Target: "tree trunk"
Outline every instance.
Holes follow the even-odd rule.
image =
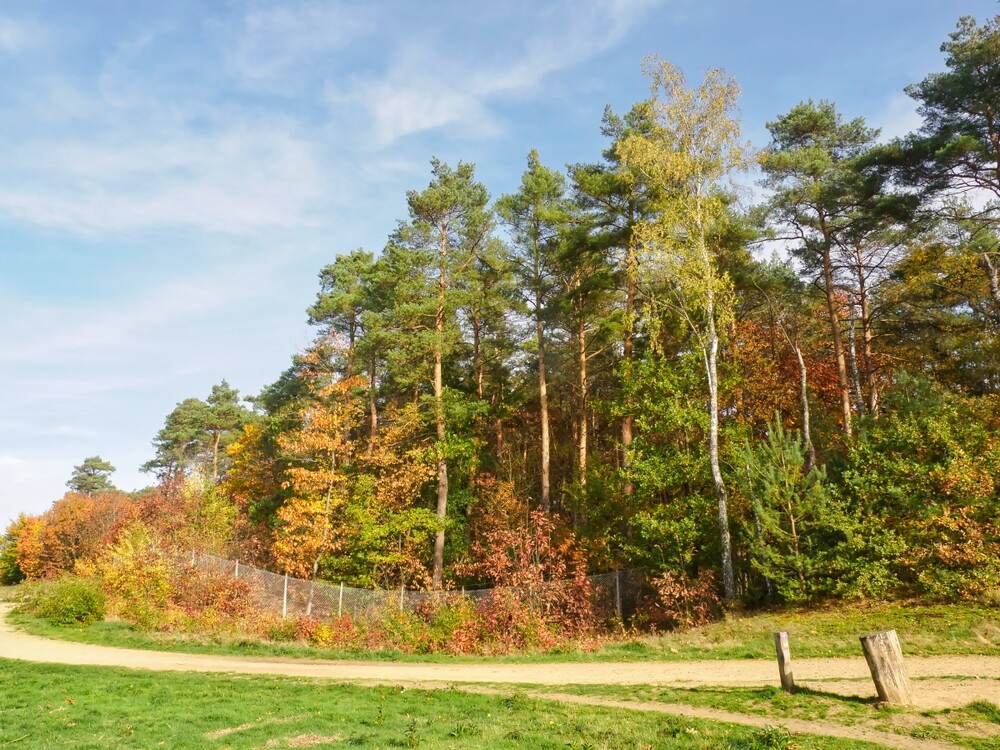
[[[861,380],[857,361],[856,342],[856,320],[854,314],[854,306],[852,302],[849,306],[849,318],[848,355],[854,389],[855,402],[859,415],[864,416],[866,407],[866,401],[862,393]]]
[[[545,354],[545,343],[543,325],[541,318],[540,300],[536,297],[536,330],[538,353],[541,444],[541,503],[543,510],[547,513],[551,511],[550,464],[550,432]]]
[[[349,337],[347,357],[345,372],[345,379],[349,380],[353,375],[356,344],[356,335],[357,325],[355,320],[356,316],[352,312],[349,325]]]
[[[219,449],[221,438],[221,430],[216,432],[213,447],[213,459],[212,482],[213,486],[218,482],[218,461]]]
[[[432,588],[439,591],[443,585],[443,565],[445,538],[444,523],[447,515],[448,493],[448,467],[444,443],[446,431],[443,396],[443,343],[444,333],[447,249],[446,231],[442,231],[440,254],[441,260],[438,290],[438,304],[435,316],[435,332],[433,385],[435,404],[436,432],[438,443],[438,486],[436,514],[440,528],[436,531],[433,555]]]
[[[902,651],[895,630],[887,630],[860,637],[861,644],[880,700],[885,703],[897,705],[911,705],[913,701],[909,679],[904,667]]]
[[[577,451],[578,455],[578,483],[582,486],[586,486],[587,480],[588,426],[588,388],[586,338],[586,325],[581,315],[578,324],[577,338],[578,342],[578,377],[579,423]]]
[[[707,330],[705,360],[709,391],[710,422],[709,427],[709,451],[711,471],[717,499],[724,595],[727,600],[732,601],[736,598],[736,590],[728,516],[728,494],[721,471],[719,455],[719,408],[717,363],[719,342],[716,325],[716,301],[713,287],[715,274],[704,236],[704,228],[699,218],[698,224],[701,260],[704,265],[706,281],[706,310]]]
[[[807,461],[805,469],[806,475],[816,466],[816,455],[814,446],[811,439],[811,423],[807,385],[807,368],[800,348],[796,342],[793,347],[799,365],[800,375],[800,394],[802,413],[802,432],[807,451]]]
[[[711,471],[718,504],[718,517],[723,576],[724,597],[732,602],[736,597],[735,579],[732,558],[731,538],[728,521],[728,494],[721,472],[719,456],[719,420],[717,363],[718,341],[714,320],[714,305],[713,294],[709,292],[710,301],[707,308],[708,326],[708,336],[706,358],[706,367],[709,385],[710,409],[709,447]]]
[[[981,254],[981,263],[987,275],[990,292],[996,310],[995,317],[1000,322],[1000,280],[998,280],[998,271],[987,251]]]
[[[880,405],[878,386],[876,381],[873,348],[874,335],[871,317],[869,296],[860,248],[856,248],[856,264],[858,272],[859,292],[859,298],[862,328],[862,351],[864,370],[865,385],[867,392],[867,405],[868,411],[872,418],[877,418]]]
[[[311,582],[306,609],[305,616],[310,617],[314,602],[314,597],[315,585],[318,574],[318,567],[324,549],[328,541],[329,535],[329,518],[332,496],[333,482],[332,479],[328,485],[324,509],[324,521],[326,522],[324,526],[320,544],[313,562],[312,569]],[[331,455],[331,472],[335,465],[335,458]]]
[[[369,364],[369,382],[368,387],[370,419],[370,436],[367,449],[368,459],[372,458],[378,425],[378,418],[376,398],[376,359],[373,354]]]
[[[635,255],[632,238],[630,236],[626,249],[625,269],[626,275],[625,326],[622,369],[625,378],[631,378],[634,353],[635,307],[636,288],[635,273]],[[626,413],[621,426],[622,452],[622,470],[626,478],[623,489],[625,496],[632,496],[634,487],[629,475],[629,469],[631,465],[631,456],[629,449],[633,441],[634,416],[632,410],[631,398],[626,396]]]
[[[476,388],[476,392],[478,400],[483,401],[484,387],[483,383],[484,377],[484,370],[481,352],[481,324],[478,310],[474,310],[471,315],[471,322],[473,334],[473,371]]]
[[[852,435],[852,412],[849,382],[840,327],[832,268],[829,237],[825,237],[822,254],[824,286],[828,315],[836,361],[841,404],[844,433],[849,439]],[[824,235],[826,233],[824,222]]]

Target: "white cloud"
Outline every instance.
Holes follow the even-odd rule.
[[[462,124],[475,130],[478,137],[494,136],[498,131],[498,127],[484,103],[474,95],[463,93],[443,82],[410,80],[398,83],[388,82],[365,88],[374,122],[376,142],[384,147],[404,136],[453,124]]]
[[[19,366],[36,365],[53,368],[96,361],[103,369],[110,363],[127,364],[129,360],[154,354],[163,347],[163,341],[182,337],[216,315],[237,311],[249,301],[266,299],[275,288],[285,262],[279,254],[254,254],[248,251],[235,262],[202,267],[197,274],[182,279],[165,281],[121,298],[104,301],[92,300],[84,304],[71,300],[63,307],[11,305],[4,317],[21,320],[21,324],[0,328],[0,350],[5,351],[5,361]],[[106,381],[89,383],[86,387],[113,390],[126,388],[132,379],[127,370],[120,368],[115,376]],[[38,390],[66,394],[65,388]]]
[[[569,2],[533,9],[529,17],[516,19],[519,26],[531,30],[523,36],[521,46],[503,50],[503,59],[484,63],[489,52],[471,47],[441,51],[438,45],[425,39],[405,45],[397,54],[397,60],[381,78],[352,81],[347,87],[328,86],[328,101],[334,109],[359,105],[372,116],[374,145],[385,148],[402,137],[446,126],[460,127],[462,133],[484,139],[499,134],[500,126],[488,103],[501,98],[534,95],[546,77],[584,62],[617,45],[659,0],[599,0],[589,3]]]
[[[72,139],[62,142],[35,141],[21,144],[17,154],[0,158],[5,163],[0,180],[0,213],[33,224],[84,233],[95,233],[155,227],[186,227],[237,235],[255,232],[263,228],[297,226],[307,223],[310,206],[320,193],[322,176],[311,143],[272,126],[254,128],[236,123],[223,123],[218,133],[200,134],[174,128],[155,134],[136,135],[135,139]]]
[[[4,16],[0,16],[0,53],[15,56],[40,43],[45,33],[43,29],[36,24],[31,24]]]
[[[276,6],[252,10],[244,16],[236,33],[236,40],[228,52],[228,64],[245,85],[251,88],[285,94],[301,85],[302,74],[322,62],[329,53],[355,44],[375,28],[377,20],[374,10],[363,6],[328,0],[281,4]]]

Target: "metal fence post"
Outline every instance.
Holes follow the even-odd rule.
[[[339,588],[338,611],[338,618],[342,617],[343,609],[343,605],[344,585],[342,581]]]
[[[615,586],[616,608],[616,612],[619,620],[622,620],[622,605],[621,600],[620,579],[621,571],[616,569],[615,576]]]
[[[192,567],[194,567],[196,562],[196,550],[192,548],[191,557],[191,563]]]
[[[235,564],[234,577],[238,579],[239,577],[239,561],[237,560],[236,559]]]
[[[288,575],[287,570],[284,576],[283,593],[282,619],[285,619],[287,616],[288,592]]]

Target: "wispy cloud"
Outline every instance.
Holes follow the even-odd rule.
[[[253,234],[265,228],[303,226],[325,186],[314,131],[305,121],[254,101],[242,101],[226,95],[219,52],[209,45],[198,46],[189,59],[171,52],[189,29],[172,22],[153,23],[140,34],[87,51],[95,65],[77,70],[55,67],[13,81],[4,117],[17,136],[0,155],[0,218],[90,235],[139,229],[185,228],[237,235]],[[1,48],[21,47],[28,32],[13,24],[0,39]]]
[[[232,31],[233,42],[227,53],[228,67],[246,87],[287,95],[300,88],[303,79],[315,75],[331,52],[357,45],[378,26],[378,18],[373,8],[357,3],[311,0],[306,2],[289,3],[252,9],[244,15]]]
[[[310,142],[273,126],[254,127],[234,122],[222,122],[217,132],[203,134],[169,126],[154,134],[138,134],[132,141],[121,138],[75,139],[57,143],[42,141],[22,143],[16,156],[0,157],[5,176],[0,177],[0,212],[29,223],[89,234],[147,228],[184,227],[231,234],[248,234],[267,227],[298,226],[308,222],[312,203],[321,192],[322,175]]]
[[[394,62],[382,75],[352,81],[347,88],[332,83],[327,94],[332,107],[359,105],[371,115],[373,144],[381,149],[406,136],[446,126],[458,128],[465,135],[489,139],[502,129],[490,105],[503,98],[536,95],[546,77],[579,64],[617,46],[660,0],[595,0],[591,2],[563,2],[535,7],[527,11],[519,6],[516,18],[503,19],[524,33],[519,44],[491,50],[413,42],[400,49]]]
[[[30,48],[42,43],[46,35],[45,29],[39,24],[19,20],[6,16],[0,16],[0,54],[13,55],[18,55]]]
[[[83,306],[73,299],[60,306],[25,306],[15,303],[6,311],[11,319],[19,319],[22,325],[0,328],[0,347],[5,353],[5,361],[20,366],[44,366],[51,371],[61,367],[77,367],[88,362],[119,365],[118,375],[127,377],[129,361],[154,355],[166,340],[182,339],[218,314],[238,309],[252,302],[266,300],[273,291],[286,263],[279,257],[247,253],[232,263],[218,263],[202,268],[199,274],[163,282],[105,302],[94,300]],[[99,388],[120,389],[124,382],[112,377],[107,383],[95,383]]]

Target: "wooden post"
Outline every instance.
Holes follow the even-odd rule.
[[[774,639],[782,689],[789,693],[793,693],[795,688],[792,668],[788,635],[785,631],[774,633]]]
[[[285,619],[287,616],[288,592],[288,573],[286,572],[284,576],[283,591],[283,596],[282,619]]]
[[[899,705],[912,705],[912,698],[909,680],[904,668],[901,647],[895,630],[887,630],[859,637],[880,701],[885,703]]]
[[[343,601],[344,585],[341,581],[340,585],[338,605],[338,618],[342,617],[343,607]]]

